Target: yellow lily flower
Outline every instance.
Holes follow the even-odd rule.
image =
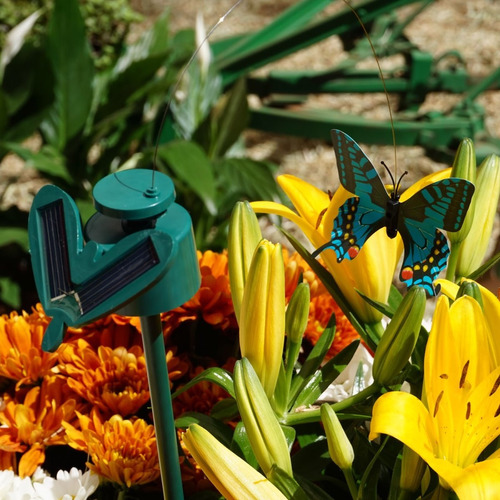
[[[241,355],[249,360],[258,376],[269,399],[273,396],[282,360],[285,331],[285,281],[283,255],[281,245],[263,240],[256,249],[245,284],[240,313],[239,332]]]
[[[328,249],[322,252],[321,257],[342,291],[348,302],[363,322],[372,323],[380,321],[382,314],[370,306],[359,295],[356,290],[379,302],[386,302],[388,297],[395,269],[403,248],[400,236],[391,240],[387,235],[385,229],[381,229],[368,239],[355,259],[337,262],[337,257],[333,249]],[[263,201],[253,202],[250,204],[256,213],[272,213],[286,218],[297,224],[315,248],[318,248],[330,240],[334,221],[342,204],[353,195],[340,186],[330,200],[328,195],[314,186],[292,175],[281,175],[276,179],[293,204],[297,213],[279,203]],[[438,173],[427,176],[413,185],[402,194],[401,201],[405,201],[413,194],[430,183],[449,177],[451,169],[447,169]]]
[[[324,250],[321,256],[328,269],[338,284],[349,303],[364,322],[371,323],[380,321],[382,315],[366,303],[355,290],[357,289],[374,300],[386,302],[399,255],[397,242],[387,237],[385,231],[378,231],[365,244],[355,259],[350,261],[346,259],[338,264],[336,253],[331,249]],[[281,175],[276,179],[292,202],[298,214],[278,203],[261,201],[250,203],[256,213],[272,213],[286,218],[297,224],[316,249],[330,240],[334,220],[341,205],[352,195],[341,186],[330,200],[327,194],[308,183],[292,175]]]
[[[410,394],[398,391],[386,393],[378,399],[374,406],[370,434],[370,440],[381,434],[391,435],[402,442],[418,454],[440,477],[442,486],[446,488],[453,487],[464,473],[470,473],[480,454],[500,433],[500,367],[494,367],[484,358],[483,346],[487,345],[488,327],[480,306],[472,297],[464,296],[449,306],[447,297],[439,297],[426,350],[424,364],[424,381],[422,401]]]
[[[263,499],[276,500],[286,500],[285,496],[265,477],[221,443],[205,429],[197,424],[192,424],[181,439],[205,474],[223,496],[229,500],[259,500]]]
[[[494,367],[500,366],[500,340],[497,335],[498,325],[500,325],[500,301],[492,292],[480,284],[476,283],[481,294],[482,306],[484,317],[489,328],[488,343],[490,359],[490,364]],[[435,282],[440,284],[443,294],[455,301],[459,289],[459,285],[444,279],[440,279]],[[465,279],[462,281],[473,281]]]
[[[500,496],[500,459],[491,459],[480,462],[469,467],[450,484],[461,500],[467,500],[471,499],[478,500],[497,500]]]

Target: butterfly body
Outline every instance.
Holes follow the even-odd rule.
[[[332,137],[334,142],[340,181],[344,188],[355,195],[342,205],[334,222],[330,241],[315,251],[314,257],[327,248],[333,248],[339,262],[346,258],[350,260],[355,258],[368,238],[380,229],[385,227],[388,237],[393,238],[399,233],[403,240],[405,250],[400,279],[409,287],[415,285],[423,286],[432,297],[436,292],[432,283],[446,266],[449,249],[445,236],[439,229],[450,231],[460,230],[474,191],[474,185],[462,179],[449,178],[430,184],[405,201],[400,201],[399,188],[401,178],[394,186],[394,190],[389,194],[373,165],[354,140],[340,130],[332,130]]]

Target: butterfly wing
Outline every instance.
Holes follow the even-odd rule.
[[[350,260],[355,257],[368,238],[378,230],[385,225],[385,217],[386,207],[389,197],[381,179],[370,161],[355,141],[341,130],[331,130],[340,182],[346,190],[356,195],[356,197],[350,198],[341,206],[334,223],[331,235],[331,241],[316,250],[312,256],[317,255],[326,248],[332,248],[336,253],[339,262],[346,258]]]
[[[413,285],[422,285],[431,296],[436,295],[432,284],[439,274],[446,266],[449,250],[445,236],[438,228],[450,231],[458,231],[462,225],[474,191],[474,186],[470,182],[460,179],[451,178],[436,182],[424,188],[406,201],[401,203],[398,229],[403,239],[405,250],[403,263],[399,278],[409,287]]]

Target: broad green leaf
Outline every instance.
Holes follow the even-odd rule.
[[[220,204],[221,210],[231,210],[235,202],[245,198],[251,200],[278,200],[280,196],[275,179],[273,174],[276,168],[272,163],[256,161],[248,158],[240,158],[232,157],[218,160],[215,164],[215,168],[218,174],[218,187],[224,193],[224,197]]]
[[[335,315],[333,313],[324,331],[312,349],[297,375],[293,379],[290,393],[289,404],[292,404],[297,396],[303,389],[310,377],[312,377],[323,361],[325,355],[332,344],[335,335],[336,323]]]
[[[16,243],[22,247],[23,249],[27,251],[29,246],[28,243],[28,234],[27,229],[23,228],[10,227],[2,226],[0,234],[0,246],[12,243]]]
[[[296,500],[310,500],[310,498],[301,487],[293,477],[288,474],[283,470],[276,466],[273,466],[269,475],[268,478],[285,496],[285,497]]]
[[[195,377],[189,382],[181,388],[176,391],[171,395],[173,399],[191,387],[202,381],[207,381],[215,383],[225,390],[234,398],[234,389],[232,375],[227,371],[218,367],[211,367]]]
[[[125,107],[126,104],[143,97],[145,92],[149,89],[157,71],[163,66],[169,53],[168,17],[165,13],[156,22],[153,27],[149,30],[135,43],[128,46],[124,54],[119,58],[106,79],[104,89],[101,81],[99,93],[107,98],[99,101],[100,106],[96,113],[96,121],[105,120],[108,116]]]
[[[20,286],[9,278],[0,277],[0,300],[6,304],[14,309],[19,309],[21,306],[21,290]]]
[[[174,420],[176,428],[187,428],[192,424],[198,424],[202,426],[206,429],[228,448],[232,439],[232,429],[225,424],[224,424],[219,420],[215,419],[210,416],[196,412],[189,412]]]
[[[70,139],[83,130],[89,113],[92,99],[92,84],[94,73],[94,68],[86,35],[84,21],[80,12],[78,0],[55,0],[48,31],[47,42],[47,50],[55,77],[55,95],[56,101],[49,118],[44,123],[44,128],[55,147],[62,150]]]
[[[359,341],[355,341],[350,344],[318,370],[308,380],[302,391],[298,395],[294,404],[294,409],[301,406],[307,406],[315,402],[326,389],[340,374],[345,368],[350,361],[358,346]]]
[[[2,84],[8,118],[8,123],[3,134],[4,140],[21,140],[32,134],[47,116],[54,102],[54,76],[46,52],[41,48],[26,43],[6,67]]]
[[[221,99],[214,109],[212,114],[214,122],[215,135],[210,153],[210,158],[215,158],[222,157],[236,141],[247,126],[249,118],[249,113],[245,80],[241,78]]]
[[[22,146],[21,144],[12,142],[6,142],[1,144],[18,155],[26,161],[28,165],[49,176],[56,179],[59,178],[69,183],[73,183],[73,179],[71,174],[66,167],[64,158],[58,150],[51,146],[44,146],[38,153]]]
[[[217,214],[215,180],[212,164],[202,149],[196,143],[178,140],[159,146],[158,151],[158,157],[165,161],[176,176],[201,198],[210,214],[214,215]]]
[[[236,401],[232,398],[226,398],[215,403],[210,412],[210,416],[214,418],[222,421],[226,421],[231,420],[237,417],[239,413]]]
[[[230,448],[231,450],[242,458],[249,464],[257,470],[259,466],[251,446],[244,424],[240,421],[237,425],[233,434],[233,437]]]

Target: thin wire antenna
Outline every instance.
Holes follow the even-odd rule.
[[[397,157],[396,138],[394,124],[393,114],[388,91],[386,85],[385,79],[382,71],[380,63],[373,44],[365,26],[357,12],[350,4],[349,0],[343,0],[347,7],[352,11],[359,23],[368,41],[370,46],[376,62],[383,87],[389,111],[391,127],[393,147],[394,151],[394,157],[395,173],[394,177],[397,178]]]
[[[244,0],[239,0],[229,8],[210,29],[197,47],[184,67],[174,86],[166,105],[157,135],[153,159],[152,182],[152,188],[154,188],[155,182],[155,174],[157,167],[157,158],[160,136],[173,100],[186,72],[198,54],[202,47],[209,39],[214,32],[225,20]]]

